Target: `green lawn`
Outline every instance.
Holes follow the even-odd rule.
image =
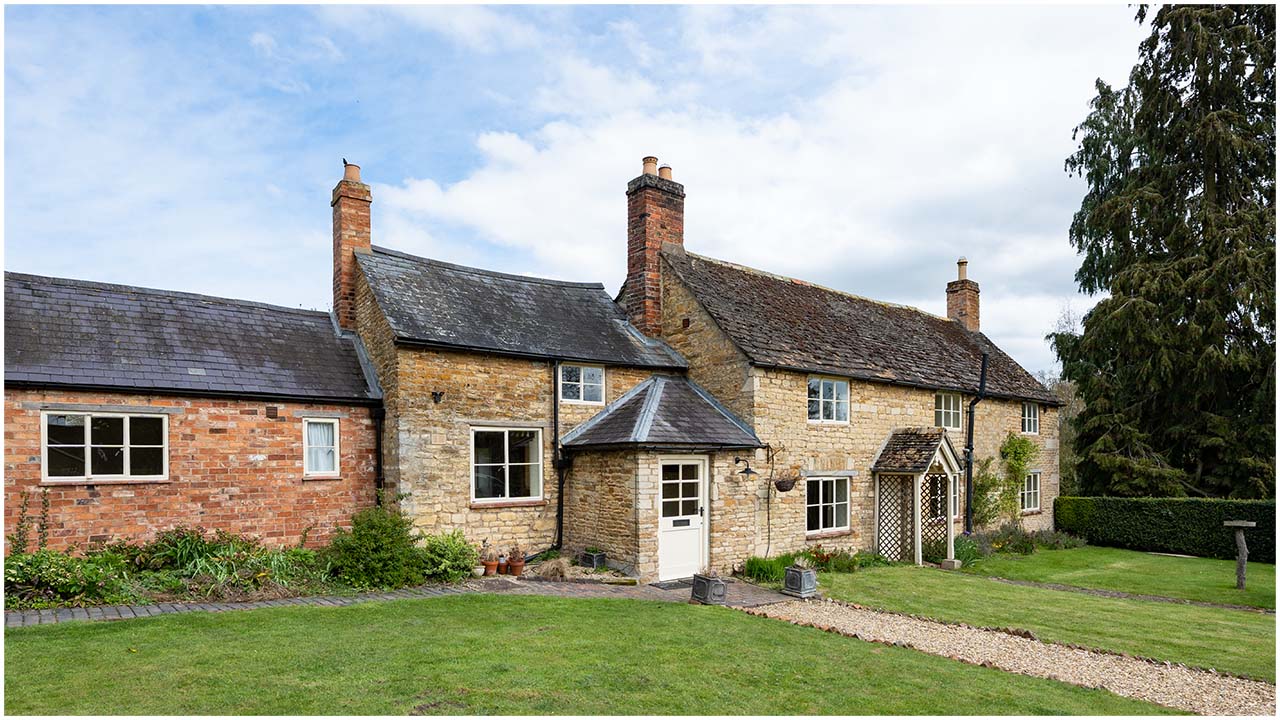
[[[965,568],[968,572],[990,576],[1209,602],[1275,608],[1276,578],[1274,564],[1248,563],[1246,591],[1235,589],[1235,561],[1200,558],[1178,558],[1122,549],[1088,546],[1083,548],[1064,550],[1041,550],[1031,555],[997,555]]]
[[[972,666],[903,648],[873,644],[721,608],[644,601],[469,595],[433,599],[370,603],[342,608],[296,607],[212,614],[196,613],[110,623],[79,623],[11,629],[5,633],[5,711],[9,714],[723,714],[1090,714],[1163,713],[1166,709],[1094,690]]]
[[[1000,583],[986,578],[916,566],[897,566],[840,574],[821,574],[821,590],[832,597],[877,608],[981,626],[1031,629],[1043,640],[1064,642],[1231,672],[1275,682],[1275,616],[1254,611],[1223,609],[1150,601],[1105,598],[1076,593]]]

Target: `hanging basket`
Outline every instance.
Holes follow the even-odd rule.
[[[797,481],[797,477],[786,477],[784,478],[776,478],[773,482],[778,492],[787,492],[792,490],[795,486]]]

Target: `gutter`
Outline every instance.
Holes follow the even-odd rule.
[[[986,385],[989,354],[984,352],[982,356],[980,383],[977,395],[972,398],[969,405],[965,452],[966,492],[965,523],[965,534],[973,534],[973,515],[972,510],[973,488],[974,419],[975,407],[986,395]]]
[[[970,388],[952,387],[872,376],[852,374],[846,370],[834,369],[819,369],[753,361],[749,363],[755,367],[818,375],[826,375],[839,378],[848,378],[853,380],[936,391],[966,393],[971,392]],[[1057,398],[1052,399],[1031,397],[1005,393],[988,393],[991,398],[1031,402],[1059,407],[1064,406],[1064,402]],[[984,360],[990,353],[983,352]]]
[[[616,358],[602,359],[598,357],[563,357],[544,354],[466,345],[435,341],[420,340],[409,338],[398,337],[393,340],[395,345],[413,348],[431,349],[492,355],[522,359],[559,362],[563,360],[567,361],[618,367],[630,367],[674,371],[688,371],[688,364],[668,363],[643,363],[619,362]]]

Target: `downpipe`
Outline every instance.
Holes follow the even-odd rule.
[[[984,352],[982,356],[980,382],[978,393],[970,402],[968,408],[966,443],[964,450],[966,479],[965,534],[970,536],[973,532],[973,513],[972,509],[973,491],[974,422],[975,407],[985,398],[989,357],[989,353]]]

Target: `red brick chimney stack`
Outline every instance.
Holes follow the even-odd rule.
[[[344,175],[332,191],[333,276],[333,309],[339,326],[344,329],[355,330],[355,291],[354,287],[356,268],[355,252],[371,253],[371,192],[369,186],[361,182],[360,167],[344,161]]]
[[[958,273],[958,279],[947,284],[947,318],[958,321],[968,330],[974,332],[979,331],[979,285],[974,281],[967,279],[967,259],[962,257],[957,261]]]
[[[683,246],[684,186],[671,180],[671,167],[665,164],[659,169],[657,157],[643,158],[642,174],[627,184],[628,207],[628,271],[621,295],[623,304],[633,325],[646,335],[657,337],[661,335],[661,270],[659,254],[664,243]]]

